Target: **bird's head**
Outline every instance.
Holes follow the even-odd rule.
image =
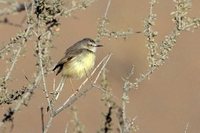
[[[100,45],[97,43],[92,39],[88,38],[83,38],[85,39],[81,40],[81,47],[89,50],[93,52],[96,52],[97,47],[101,47],[104,45]]]

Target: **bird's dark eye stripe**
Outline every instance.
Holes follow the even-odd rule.
[[[95,41],[91,39],[90,38],[90,42],[95,43]]]
[[[94,44],[92,43],[96,43],[93,39],[89,38],[85,38],[81,41],[86,42],[88,42]]]

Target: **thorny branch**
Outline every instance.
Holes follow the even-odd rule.
[[[200,18],[193,18],[193,19],[187,16],[188,12],[191,7],[190,1],[189,3],[188,0],[173,0],[176,4],[175,8],[176,10],[172,13],[173,17],[173,21],[175,24],[175,26],[171,33],[168,34],[170,35],[165,36],[165,38],[158,46],[157,43],[153,40],[155,40],[155,37],[159,34],[152,29],[152,28],[155,24],[156,15],[157,14],[153,13],[153,8],[157,2],[157,0],[151,0],[150,3],[150,13],[146,20],[144,22],[144,33],[146,37],[147,48],[149,49],[149,56],[147,57],[149,64],[150,64],[148,69],[139,76],[133,83],[131,81],[128,86],[132,89],[137,89],[139,84],[140,83],[147,78],[156,70],[165,63],[165,62],[168,57],[170,52],[173,48],[175,45],[177,39],[181,34],[183,31],[188,30],[193,28],[195,29],[200,27]]]
[[[52,122],[54,117],[64,110],[72,105],[81,97],[94,88],[98,88],[96,83],[100,75],[103,71],[111,56],[111,54],[105,57],[97,66],[94,70],[79,87],[76,92],[71,95],[59,108],[54,110],[53,106],[49,98],[49,94],[47,86],[47,82],[45,78],[48,74],[48,70],[50,63],[49,50],[52,36],[54,32],[53,28],[58,26],[59,22],[58,18],[61,16],[71,16],[74,11],[81,9],[85,9],[97,0],[79,0],[78,2],[73,0],[70,8],[65,8],[60,0],[56,1],[40,0],[42,1],[31,1],[34,3],[23,4],[25,3],[18,3],[10,4],[13,2],[0,0],[0,3],[5,3],[11,6],[6,9],[6,8],[0,11],[0,16],[6,15],[10,15],[14,13],[18,13],[25,10],[29,15],[27,18],[27,28],[22,32],[18,34],[8,43],[2,48],[0,50],[0,58],[4,58],[5,55],[11,51],[14,53],[11,60],[11,64],[5,76],[1,77],[1,84],[0,93],[5,87],[10,78],[15,66],[21,55],[21,51],[23,50],[28,39],[33,39],[32,33],[37,33],[37,41],[35,51],[35,55],[37,58],[37,72],[36,72],[33,80],[25,87],[26,91],[22,94],[13,108],[9,108],[0,122],[0,126],[1,128],[6,121],[12,121],[16,112],[20,110],[22,106],[27,104],[35,90],[39,87],[41,80],[43,84],[43,89],[51,112],[49,120],[45,128],[43,125],[43,132],[47,132]],[[153,10],[155,5],[157,4],[157,0],[150,0],[150,8],[148,17],[144,22],[144,33],[148,50],[148,56],[147,58],[149,65],[148,69],[139,76],[134,82],[130,82],[129,78],[124,79],[124,84],[122,98],[122,116],[123,120],[121,122],[125,125],[121,126],[121,132],[128,132],[132,126],[135,119],[129,120],[126,114],[126,104],[129,100],[128,93],[131,90],[138,88],[139,83],[140,83],[147,78],[162,65],[164,64],[175,44],[177,39],[183,31],[190,31],[200,27],[200,18],[192,18],[188,16],[189,9],[191,8],[191,0],[174,0],[175,4],[175,10],[172,14],[175,26],[171,33],[168,34],[163,41],[159,44],[155,41],[155,37],[159,36],[158,32],[153,30],[153,26],[155,25],[155,21],[157,17]],[[126,39],[129,35],[133,33],[129,28],[127,31],[110,31],[108,28],[109,22],[108,13],[112,0],[108,0],[107,6],[103,17],[99,21],[96,40],[99,41],[103,38],[122,38]],[[89,87],[84,87],[93,74],[98,70],[96,69],[100,69],[96,77]],[[58,91],[58,95],[56,95],[56,101],[65,83],[59,85]],[[28,13],[27,9],[30,9],[31,5],[33,7],[32,12]],[[133,75],[134,69],[131,70],[131,75]],[[187,132],[188,125],[187,124],[185,132]],[[55,5],[51,8],[51,4]]]
[[[49,127],[50,127],[54,117],[56,116],[65,109],[69,107],[81,97],[86,94],[86,93],[94,88],[94,86],[99,78],[100,75],[107,64],[111,56],[111,54],[108,55],[102,59],[102,60],[95,68],[92,72],[89,77],[86,78],[84,82],[80,85],[77,91],[70,96],[69,97],[63,104],[63,105],[59,107],[59,108],[54,111],[52,116],[50,116],[50,118],[45,128],[44,132],[47,132]],[[92,82],[91,86],[83,88],[84,85],[91,77],[97,70],[101,65],[101,68],[98,73],[94,81]]]
[[[171,33],[169,35],[165,36],[165,39],[159,45],[155,42],[155,38],[158,34],[158,32],[153,30],[153,26],[155,25],[155,21],[157,17],[155,13],[153,11],[154,7],[157,2],[157,0],[150,0],[150,9],[149,14],[147,18],[144,22],[144,34],[146,38],[147,47],[149,51],[147,59],[149,64],[149,66],[147,70],[141,74],[140,75],[133,83],[128,80],[124,80],[124,90],[122,99],[123,115],[123,122],[125,123],[126,119],[125,112],[126,103],[128,100],[128,91],[132,90],[133,89],[137,89],[139,84],[140,83],[147,78],[149,78],[152,73],[165,63],[165,62],[168,57],[170,52],[173,48],[175,45],[177,39],[181,34],[183,31],[188,30],[188,32],[192,28],[196,29],[200,27],[200,18],[191,18],[187,16],[188,12],[191,7],[191,1],[189,0],[174,0],[175,4],[176,2],[175,10],[176,11],[172,12],[173,18],[173,22],[175,22],[175,26]],[[127,130],[122,128],[122,132],[127,132]]]
[[[99,41],[103,38],[109,38],[107,39],[116,38],[114,39],[121,38],[126,39],[129,35],[133,34],[132,30],[130,29],[129,29],[126,31],[110,31],[108,28],[109,22],[108,15],[107,17],[109,9],[111,5],[112,0],[108,0],[107,6],[103,17],[99,19],[99,21],[97,29],[97,36],[95,40],[98,41]]]

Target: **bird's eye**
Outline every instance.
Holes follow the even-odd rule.
[[[88,46],[93,46],[93,44],[94,43],[90,42],[89,41]]]

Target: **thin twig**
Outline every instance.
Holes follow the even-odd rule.
[[[44,132],[44,110],[43,112],[44,108],[42,107],[40,108],[41,112],[41,120],[42,128],[42,132]]]
[[[57,100],[63,88],[65,83],[66,77],[62,77],[60,82],[54,93],[55,95],[55,100]]]
[[[90,75],[83,81],[77,90],[78,92],[80,90],[91,77],[97,70],[104,61],[108,58],[110,58],[111,54],[106,56],[101,60],[101,61],[94,69]]]
[[[184,133],[187,133],[189,126],[189,121],[186,125]]]
[[[89,6],[97,0],[83,0],[79,1],[77,4],[76,2],[76,6],[73,6],[73,3],[71,8],[65,8],[67,9],[63,11],[63,15],[64,14],[67,16],[71,16],[71,14],[75,11],[79,9],[84,9]]]
[[[126,105],[128,101],[129,103],[129,98],[128,93],[130,89],[130,83],[129,81],[132,75],[133,77],[134,73],[134,66],[133,66],[130,71],[126,78],[124,80],[123,90],[122,99],[122,114],[123,124],[124,122],[123,127],[121,127],[122,132],[125,133],[129,132],[129,126],[127,121],[126,112]]]
[[[44,132],[42,133],[47,133],[49,128],[51,125],[54,117],[50,116],[49,120],[47,124],[44,129]]]
[[[106,59],[104,63],[96,77],[93,83],[94,85],[96,83],[102,72],[105,67],[110,59],[112,55],[113,54],[109,54],[109,55],[105,57],[108,57],[104,59]]]
[[[22,49],[22,47],[18,47],[20,48],[18,49],[14,59],[10,68],[5,78],[5,80],[6,82],[9,78],[11,74],[11,72],[12,72],[14,67],[16,63],[20,53]]]
[[[66,123],[65,129],[64,133],[68,133],[68,123]]]
[[[108,11],[110,7],[111,3],[112,0],[108,0],[107,6],[106,9],[104,16],[106,19],[107,17]]]
[[[43,66],[42,55],[42,50],[40,44],[41,46],[40,42],[38,42],[39,52],[39,64],[42,75],[43,85],[44,89],[43,90],[45,94],[48,104],[49,107],[51,112],[51,116],[53,113],[53,108],[52,108],[49,96],[47,89],[46,81],[45,78]]]
[[[13,61],[12,60],[12,64],[5,78],[5,80],[6,82],[9,78],[14,68],[18,58],[20,55],[20,51],[21,53],[22,48],[26,41],[25,42],[25,37],[27,37],[29,33],[32,26],[33,25],[29,25],[25,33],[24,38],[19,46],[19,49],[18,49]],[[5,49],[1,49],[1,52],[9,48],[11,47],[6,47]]]

